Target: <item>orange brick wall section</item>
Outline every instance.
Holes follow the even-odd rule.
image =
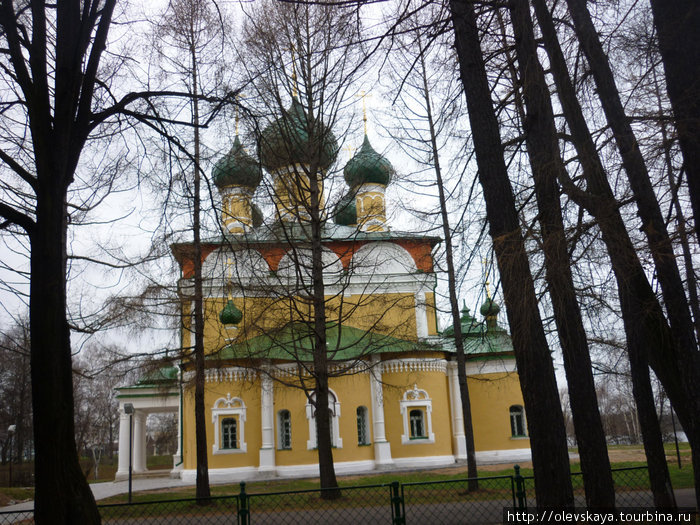
[[[429,241],[402,240],[390,241],[407,250],[414,260],[418,270],[428,273],[433,272],[432,248]],[[348,268],[351,258],[356,251],[367,242],[344,242],[340,241],[325,244],[340,258],[344,269]],[[280,261],[286,252],[283,245],[260,245],[250,247],[258,250],[269,265],[271,271],[276,271]],[[194,266],[191,258],[185,257],[182,263],[183,278],[193,278]],[[219,246],[207,244],[202,246],[202,261]]]

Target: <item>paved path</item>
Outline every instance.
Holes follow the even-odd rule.
[[[136,492],[175,487],[180,488],[190,486],[194,486],[190,483],[184,483],[181,479],[161,478],[144,478],[142,479],[134,479],[132,482],[132,491]],[[105,499],[120,494],[124,494],[128,492],[128,481],[121,481],[117,482],[103,482],[90,484],[91,488],[96,500]],[[28,501],[18,504],[4,507],[0,507],[0,511],[13,511],[32,510],[34,507],[34,501]]]

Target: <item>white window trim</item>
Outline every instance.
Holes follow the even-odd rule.
[[[245,433],[246,409],[245,404],[241,398],[236,397],[232,398],[229,392],[225,398],[219,398],[214,404],[212,411],[212,421],[214,425],[214,442],[212,448],[212,454],[216,455],[221,454],[237,454],[247,452],[247,444],[245,441]],[[220,438],[221,434],[220,421],[227,416],[237,416],[238,424],[237,430],[238,434],[239,448],[235,449],[226,449],[220,448]]]
[[[523,405],[511,405],[509,408],[509,417],[511,425],[511,433],[510,440],[522,440],[529,439],[526,415],[525,410]],[[521,435],[513,435],[512,432],[513,427],[512,420],[513,414],[512,416],[511,409],[514,407],[519,408],[522,419],[522,423],[523,429],[525,433]]]
[[[403,428],[404,432],[401,437],[402,444],[406,445],[427,444],[435,443],[435,437],[432,427],[432,402],[426,390],[418,389],[414,383],[414,388],[405,392],[401,401],[400,405],[403,422]],[[409,415],[411,410],[416,408],[425,410],[427,436],[424,438],[411,438],[409,422]]]
[[[334,447],[339,449],[342,448],[342,438],[340,437],[339,430],[340,404],[337,396],[333,390],[329,389],[329,404],[328,406],[332,413],[331,422],[332,442]],[[307,441],[307,450],[317,449],[316,419],[313,415],[313,406],[307,398],[306,409],[306,416],[308,421],[309,431],[309,438]]]

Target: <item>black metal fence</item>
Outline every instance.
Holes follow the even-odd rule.
[[[300,524],[362,525],[385,524],[400,525],[424,523],[437,524],[467,524],[502,523],[503,508],[520,509],[535,506],[534,477],[520,475],[520,468],[515,466],[514,475],[406,483],[396,483],[343,487],[339,489],[317,489],[247,494],[245,482],[240,484],[240,493],[231,496],[207,498],[203,500],[189,499],[165,500],[127,504],[98,504],[104,525],[137,525],[184,524],[219,525],[293,525]],[[629,468],[613,469],[616,491],[616,504],[620,507],[652,507],[653,503],[646,466]],[[33,524],[33,511],[0,512],[0,524]],[[577,506],[583,508],[585,503],[581,473],[573,473],[572,478]]]

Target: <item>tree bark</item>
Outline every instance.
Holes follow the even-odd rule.
[[[35,459],[35,502],[34,519],[37,524],[99,524],[101,520],[91,491],[80,468],[75,441],[71,350],[69,325],[66,320],[66,235],[67,225],[66,194],[63,174],[67,160],[53,151],[49,154],[53,161],[49,164],[55,169],[39,173],[39,187],[37,193],[36,223],[31,238],[30,324],[31,328],[31,369]]]
[[[450,5],[461,78],[466,97],[480,180],[486,204],[486,211],[502,283],[522,390],[528,417],[537,500],[539,507],[573,507],[573,498],[565,431],[553,367],[542,324],[512,191],[505,164],[497,119],[493,107],[476,25],[476,18],[472,3],[465,0],[451,0]]]
[[[603,109],[617,143],[629,181],[637,203],[638,213],[642,221],[642,229],[646,235],[665,302],[670,330],[664,330],[665,322],[645,327],[646,330],[661,330],[665,332],[645,341],[645,354],[662,381],[675,406],[683,406],[683,425],[691,445],[696,479],[696,497],[700,502],[700,399],[694,387],[700,382],[700,359],[687,301],[672,247],[638,144],[624,112],[609,64],[587,10],[585,3],[578,0],[567,0],[574,24],[575,30],[594,77]],[[672,346],[654,347],[650,345],[650,340],[670,338]],[[664,318],[663,312],[651,305],[651,311],[656,310],[655,317],[659,321]],[[629,320],[631,330],[639,330],[637,317]],[[659,355],[661,349],[666,352],[665,356]],[[641,275],[636,278],[641,282]]]
[[[696,239],[700,221],[700,39],[698,33],[700,26],[700,6],[696,0],[650,0],[659,42],[659,48],[665,72],[666,87],[673,111],[675,124],[681,149],[694,218]]]
[[[312,165],[307,174],[309,180],[310,200],[308,212],[311,220],[312,269],[313,319],[314,334],[313,359],[314,364],[317,440],[320,480],[322,491],[321,495],[322,499],[335,499],[340,497],[334,466],[331,433],[331,416],[329,411],[328,354],[326,331],[326,306],[323,259],[321,201],[321,189],[318,179],[318,168]],[[313,124],[314,118],[309,119]]]
[[[587,338],[573,283],[561,209],[557,180],[565,169],[559,150],[551,99],[542,68],[537,58],[537,49],[527,0],[510,0],[510,9],[526,112],[523,125],[534,182],[545,260],[547,282],[562,350],[574,425],[581,461],[587,506],[593,508],[612,508],[615,504],[615,493],[605,437],[598,408]]]
[[[193,44],[190,50],[192,63],[193,109],[194,141],[193,220],[193,238],[194,258],[193,262],[194,298],[194,325],[195,387],[195,427],[197,471],[196,480],[196,499],[205,499],[211,496],[209,483],[208,468],[208,449],[206,431],[207,423],[205,401],[205,373],[204,328],[202,268],[202,256],[200,214],[201,201],[200,196],[201,179],[200,174],[200,145],[198,96],[198,81],[197,58],[195,49]]]
[[[467,452],[467,475],[469,479],[469,490],[478,490],[477,469],[474,441],[474,435],[469,391],[466,370],[466,358],[457,293],[457,282],[454,260],[452,238],[443,179],[436,133],[432,111],[431,99],[427,81],[423,48],[419,36],[421,76],[430,137],[430,145],[434,162],[434,170],[436,178],[445,248],[445,258],[447,269],[450,310],[454,333],[457,367],[457,372],[461,403],[465,441]]]

